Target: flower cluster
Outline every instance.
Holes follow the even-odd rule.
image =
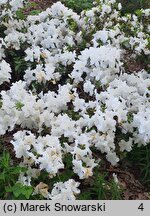
[[[28,185],[32,184],[32,180],[40,175],[40,172],[45,171],[49,174],[49,178],[54,178],[62,170],[66,169],[64,159],[67,155],[71,155],[72,170],[81,180],[93,176],[94,168],[100,163],[100,156],[104,155],[109,162],[115,166],[119,162],[121,151],[131,151],[134,145],[147,145],[150,141],[149,127],[150,123],[150,76],[147,65],[143,65],[143,69],[130,74],[126,67],[125,56],[130,53],[135,62],[140,58],[149,59],[149,38],[150,27],[148,23],[150,11],[141,9],[137,14],[120,16],[121,4],[116,3],[116,0],[100,0],[90,11],[84,11],[79,15],[58,2],[51,7],[37,15],[23,15],[23,8],[28,2],[23,0],[9,0],[0,0],[0,9],[2,13],[0,17],[0,86],[9,81],[9,89],[0,91],[0,135],[3,136],[11,131],[13,135],[12,143],[17,158],[21,159],[21,165],[27,168],[26,174],[22,172],[18,181]],[[57,182],[50,193],[46,184],[40,182],[35,188],[34,194],[40,194],[49,199],[75,199],[75,194],[79,194],[79,183],[70,178],[67,182]],[[12,52],[17,56],[21,55],[26,68],[18,64],[21,69],[21,74],[19,79],[15,81],[17,69],[8,58]],[[25,19],[18,17],[21,12]]]

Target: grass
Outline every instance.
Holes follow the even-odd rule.
[[[129,153],[127,157],[129,161],[131,164],[131,166],[136,168],[141,172],[137,175],[139,176],[139,180],[147,187],[150,188],[150,142],[147,146],[143,146],[139,147],[135,146],[131,152]]]

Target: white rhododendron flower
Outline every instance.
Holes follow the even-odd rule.
[[[76,182],[72,179],[71,179],[67,181],[63,183],[64,182],[61,182],[54,184],[54,187],[50,195],[50,198],[53,200],[75,200],[76,197],[74,196],[80,193],[80,189],[79,191],[78,186],[81,184],[77,182]]]
[[[16,11],[17,9],[23,7],[23,4],[24,0],[11,0],[10,3],[11,7],[12,5],[12,10]]]
[[[110,46],[101,46],[100,48],[96,48],[90,47],[89,49],[85,49],[79,57],[79,60],[77,60],[74,66],[74,69],[72,73],[72,79],[73,77],[76,82],[82,81],[83,80],[82,76],[85,72],[87,79],[94,80],[92,79],[101,80],[101,84],[105,84],[115,77],[115,74],[119,73],[119,69],[121,65],[120,58],[120,50]]]
[[[15,155],[20,161],[20,166],[27,169],[19,175],[18,182],[26,186],[34,186],[33,195],[40,195],[47,199],[74,200],[80,192],[79,188],[80,182],[93,176],[96,168],[100,166],[101,158],[105,158],[112,166],[118,166],[122,152],[130,152],[136,146],[146,146],[150,141],[150,78],[148,61],[150,52],[149,47],[149,39],[150,27],[148,23],[150,13],[150,9],[141,9],[137,14],[121,14],[122,5],[115,0],[98,0],[90,10],[83,11],[79,14],[64,6],[61,2],[57,2],[45,10],[34,15],[29,15],[26,6],[28,6],[28,0],[0,0],[0,26],[1,30],[0,35],[0,131],[1,137],[9,136]],[[61,175],[65,175],[66,180],[66,171],[71,173],[65,182],[61,182]],[[45,182],[39,180],[43,173],[47,178]],[[118,182],[116,174],[113,179]],[[74,181],[78,178],[79,182]],[[55,183],[51,185],[54,179]]]
[[[0,61],[0,85],[4,82],[6,81],[9,82],[11,78],[11,68],[9,64],[10,63],[8,63],[4,60],[3,59],[1,63]]]

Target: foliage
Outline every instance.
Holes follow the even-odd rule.
[[[10,196],[9,199],[11,198],[12,199],[17,199],[21,200],[19,199],[25,199],[23,200],[28,199],[32,199],[30,198],[33,192],[33,190],[32,186],[25,186],[20,183],[16,183],[14,186],[6,188],[6,192],[14,194],[13,195],[13,196]]]
[[[150,4],[149,0],[120,0],[117,2],[121,2],[121,3],[123,7],[122,11],[126,13],[132,13],[137,10],[143,8],[150,8]]]
[[[131,166],[135,167],[138,171],[137,176],[138,174],[139,178],[143,184],[145,184],[149,189],[150,187],[150,144],[149,144],[146,146],[139,147],[135,146],[132,151],[127,156],[128,160],[131,164]]]
[[[94,176],[86,182],[86,179],[84,184],[83,185],[85,184],[85,191],[83,187],[82,193],[79,195],[78,199],[83,200],[107,200],[111,199],[114,200],[118,200],[122,199],[122,195],[123,191],[119,184],[115,182],[114,178],[110,178],[108,173],[104,172],[105,173],[100,173],[99,169],[96,169],[95,172]]]
[[[0,186],[1,184],[0,191],[0,197],[3,199],[14,199],[18,197],[19,193],[24,193],[25,197],[29,199],[29,193],[28,189],[26,193],[26,190],[27,188],[23,186],[20,183],[20,185],[17,183],[15,182],[18,180],[18,176],[19,176],[21,172],[25,172],[26,171],[25,167],[15,166],[17,165],[12,165],[12,161],[8,152],[4,151],[2,152],[0,159]],[[9,192],[13,192],[13,194],[11,193],[7,193]],[[19,190],[22,189],[22,191]]]
[[[91,0],[62,0],[62,4],[63,2],[67,7],[71,8],[78,13],[82,11],[83,10],[91,9],[92,7],[92,5],[93,1]]]
[[[132,13],[139,9],[144,8],[150,8],[150,4],[149,0],[118,0],[119,3],[120,1],[123,7],[122,8],[122,12],[125,13]],[[80,12],[83,10],[91,9],[93,5],[93,2],[95,1],[89,0],[62,0],[62,1],[67,7],[71,8],[75,11],[79,13]]]

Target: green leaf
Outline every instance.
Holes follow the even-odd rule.
[[[141,16],[142,15],[142,11],[139,9],[135,12],[137,16]]]
[[[25,195],[26,200],[27,198],[28,200],[33,192],[33,188],[30,186],[25,186],[20,183],[16,183],[13,187],[8,188],[7,186],[6,191],[8,192],[12,192],[15,197],[15,198],[19,198],[18,197],[23,195],[24,197]]]
[[[16,198],[20,196],[18,195],[21,195],[22,194],[21,185],[20,183],[16,183],[14,186],[8,189],[7,188],[7,192],[12,192]]]
[[[9,169],[9,173],[12,174],[20,174],[21,172],[25,172],[27,169],[24,167],[20,167],[16,166],[18,167],[10,167]]]
[[[129,112],[127,115],[127,119],[128,123],[134,122],[133,121],[133,117],[134,119],[133,113]]]
[[[8,168],[9,166],[10,161],[10,157],[9,153],[4,151],[3,154],[3,155],[2,159],[1,164],[3,168]]]
[[[25,19],[25,15],[24,15],[22,10],[17,10],[16,13],[17,18],[23,20]]]
[[[3,180],[1,181],[5,181],[5,177],[4,173],[1,173],[0,176],[0,181]]]
[[[35,2],[30,2],[27,4],[27,8],[34,7],[38,6],[37,5],[37,3]]]
[[[24,186],[22,189],[22,194],[27,198],[25,199],[29,199],[33,192],[33,188],[30,186]]]
[[[32,10],[31,12],[30,10],[30,15],[37,15],[42,11],[38,10]]]

